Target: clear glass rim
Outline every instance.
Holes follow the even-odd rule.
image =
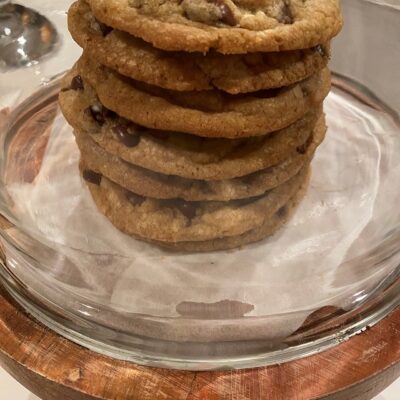
[[[27,287],[13,277],[2,259],[0,265],[0,282],[14,299],[31,315],[41,323],[62,336],[74,342],[95,352],[117,359],[154,367],[202,371],[209,370],[242,369],[266,366],[287,362],[319,353],[337,345],[373,326],[387,316],[400,305],[400,272],[399,268],[381,284],[380,293],[355,310],[329,321],[331,328],[321,332],[320,326],[314,334],[314,338],[304,343],[296,343],[296,335],[289,341],[295,344],[285,349],[268,352],[255,355],[224,359],[220,357],[215,361],[200,358],[193,360],[184,358],[152,356],[116,347],[92,338],[87,334],[80,333],[73,329],[73,322],[53,310],[32,295]],[[88,333],[99,326],[88,326]]]

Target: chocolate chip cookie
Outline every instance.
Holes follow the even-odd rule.
[[[149,128],[189,133],[195,135],[206,137],[240,138],[261,135],[281,129],[293,123],[320,104],[324,100],[330,89],[330,75],[329,70],[325,69],[309,78],[287,88],[275,89],[234,96],[218,90],[213,90],[198,92],[180,92],[163,89],[126,78],[84,56],[77,63],[77,68],[83,79],[93,87],[103,105],[126,119]]]
[[[83,160],[87,168],[102,175],[126,189],[142,196],[163,199],[179,198],[189,201],[199,201],[208,200],[225,201],[258,196],[282,184],[294,176],[306,165],[310,163],[316,149],[324,138],[326,129],[323,118],[321,118],[315,128],[311,140],[303,146],[298,148],[288,159],[281,163],[246,176],[232,179],[210,181],[182,178],[175,175],[165,175],[127,163],[120,158],[107,152],[95,143],[88,134],[75,131],[76,140]]]
[[[120,118],[99,103],[94,92],[88,84],[73,72],[65,78],[64,90],[60,93],[60,105],[64,115],[77,132],[88,134],[97,144],[108,152],[132,164],[166,175],[175,175],[191,179],[214,180],[228,179],[247,175],[280,163],[295,155],[310,137],[321,112],[320,108],[314,110],[298,121],[286,128],[268,135],[242,139],[204,138],[187,134],[147,129]],[[73,89],[79,84],[83,84],[81,88]]]
[[[206,252],[232,249],[237,248],[250,243],[255,243],[273,235],[286,224],[296,211],[297,207],[307,192],[308,184],[309,180],[306,180],[295,195],[282,207],[272,215],[266,221],[263,225],[259,227],[244,233],[242,235],[226,237],[207,241],[196,242],[196,241],[177,242],[173,243],[171,242],[149,241],[164,248],[176,251],[195,252]]]
[[[158,48],[171,51],[206,52],[213,49],[225,54],[244,53],[261,51],[268,52],[310,48],[327,42],[339,32],[342,26],[342,19],[339,0],[188,0],[87,0],[93,13],[98,20],[107,25],[141,38]]]
[[[308,166],[303,168],[298,174],[283,184],[259,196],[244,199],[221,202],[210,201],[204,202],[190,202],[179,199],[162,200],[141,196],[125,189],[106,178],[90,170],[85,165],[81,160],[81,169],[83,178],[87,183],[97,206],[116,227],[127,234],[151,240],[171,242],[204,241],[239,235],[262,226],[295,195],[308,178],[309,170]]]
[[[216,88],[234,94],[288,86],[305,79],[325,67],[329,61],[330,50],[328,45],[319,45],[309,49],[298,50],[286,52],[264,53],[250,53],[243,55],[222,55],[216,52],[211,52],[206,55],[199,53],[167,52],[158,49],[140,39],[121,31],[109,29],[95,19],[89,7],[85,1],[81,0],[72,5],[69,11],[69,29],[76,42],[85,49],[87,55],[101,64],[117,71],[121,74],[146,83],[168,89],[183,91],[208,90]]]

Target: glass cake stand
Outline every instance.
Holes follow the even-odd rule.
[[[332,66],[334,73],[333,88],[325,103],[328,125],[327,138],[315,156],[310,190],[292,221],[271,239],[235,250],[202,254],[172,253],[132,239],[117,231],[96,209],[78,174],[78,152],[69,127],[58,110],[57,99],[60,77],[49,79],[22,103],[2,112],[0,210],[5,219],[1,228],[2,261],[0,272],[1,283],[25,309],[41,322],[62,335],[97,352],[147,365],[196,370],[252,367],[280,363],[309,355],[338,344],[381,320],[400,304],[400,186],[400,69],[400,9],[393,2],[346,0],[343,4],[345,18],[349,22],[334,44]],[[52,71],[60,73],[67,63],[62,62]],[[75,61],[68,55],[68,64]]]

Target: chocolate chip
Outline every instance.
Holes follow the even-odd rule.
[[[305,152],[306,154],[307,148],[306,144],[304,144],[302,145],[297,147],[297,151],[299,154],[303,154],[304,156]]]
[[[180,199],[170,199],[172,200],[167,200],[163,203],[168,207],[169,206],[170,207],[177,208],[187,219],[191,220],[196,216],[197,204],[196,202],[188,202],[184,200]]]
[[[116,114],[109,110],[105,107],[104,106],[95,104],[87,108],[85,111],[86,114],[91,117],[102,126],[105,122],[106,117],[111,117],[115,115]]]
[[[284,206],[282,207],[278,210],[276,214],[279,216],[277,217],[283,218],[287,215],[288,211],[287,206]]]
[[[140,205],[145,201],[145,199],[144,197],[130,191],[126,191],[126,196],[129,202],[135,206]]]
[[[120,124],[113,127],[112,130],[115,135],[119,141],[128,147],[134,147],[139,144],[140,140],[140,134],[139,132],[135,132],[135,125],[133,124]]]
[[[224,0],[213,0],[213,2],[217,5],[221,12],[221,22],[222,22],[228,25],[233,26],[237,25],[238,22],[232,10],[229,6],[230,5],[226,4]]]
[[[196,216],[196,212],[197,208],[196,205],[192,204],[188,202],[183,201],[179,204],[178,208],[183,215],[187,218],[191,220],[192,219]]]
[[[84,88],[84,86],[82,78],[80,75],[76,75],[71,81],[71,83],[70,88],[73,90],[83,90]]]
[[[85,181],[96,185],[100,185],[102,177],[102,175],[97,173],[92,170],[88,169],[84,169],[86,170],[83,170],[82,175]]]
[[[326,56],[326,52],[324,47],[321,45],[319,45],[315,47],[315,51],[318,52],[321,57],[325,57]]]

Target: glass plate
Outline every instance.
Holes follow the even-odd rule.
[[[326,139],[314,159],[310,190],[290,223],[270,239],[235,250],[200,254],[172,253],[132,239],[120,233],[98,212],[78,174],[79,154],[69,127],[57,109],[58,78],[52,79],[7,115],[2,127],[1,212],[8,220],[1,232],[3,263],[0,269],[2,283],[29,312],[52,329],[84,346],[111,356],[149,365],[195,370],[251,367],[282,362],[311,354],[343,341],[378,321],[400,303],[400,210],[398,206],[400,173],[399,70],[400,57],[398,13],[395,7],[371,2],[349,0],[344,2],[344,14],[352,19],[334,45],[334,85],[324,105],[329,128]],[[391,62],[383,62],[389,49]]]

